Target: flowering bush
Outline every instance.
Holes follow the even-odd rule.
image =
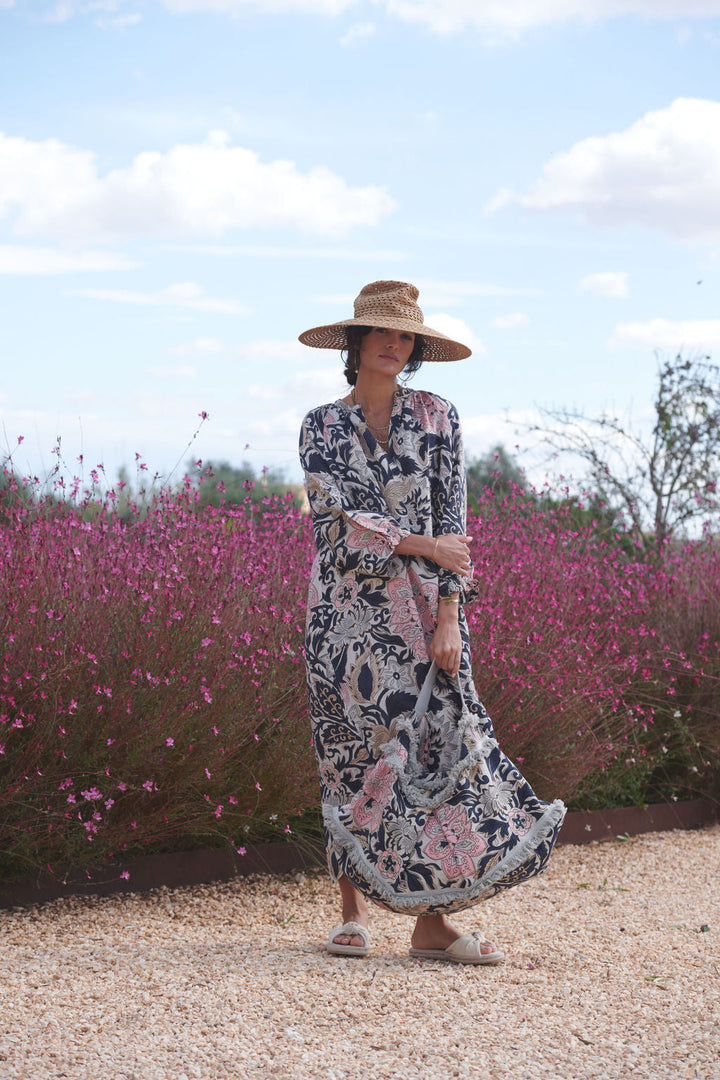
[[[720,548],[711,539],[666,549],[661,561],[639,561],[628,557],[623,535],[602,537],[591,522],[579,527],[576,505],[550,505],[543,509],[517,489],[500,504],[488,491],[467,527],[474,540],[475,573],[481,582],[480,598],[467,610],[473,648],[473,676],[484,703],[495,720],[500,743],[546,797],[558,794],[593,807],[668,796],[682,776],[684,794],[694,779],[697,793],[710,790],[717,773],[720,733],[716,720],[720,703],[720,612],[714,599],[720,585]]]
[[[84,498],[79,504],[6,500],[0,526],[0,585],[3,651],[0,678],[0,849],[6,870],[76,864],[126,852],[229,840],[241,849],[248,840],[291,834],[291,815],[316,801],[317,784],[307,728],[302,631],[312,539],[291,503],[272,499],[257,518],[244,507],[197,509],[198,492],[187,484],[181,493],[159,495],[130,520],[113,512],[114,495],[103,506]]]
[[[29,479],[18,482],[8,470],[0,490],[0,869],[7,875],[115,861],[119,874],[129,853],[230,842],[242,853],[249,842],[302,833],[302,812],[317,804],[317,777],[309,740],[302,646],[307,577],[314,549],[310,525],[289,499],[267,498],[258,513],[251,506],[201,506],[196,486],[158,494],[139,508],[112,490],[102,501],[94,487],[38,498]],[[661,779],[693,776],[707,787],[718,756],[720,550],[710,539],[668,550],[662,563],[637,562],[558,508],[541,510],[512,493],[501,506],[488,492],[469,525],[481,595],[468,610],[477,688],[496,724],[499,740],[541,793],[599,804],[650,795]]]

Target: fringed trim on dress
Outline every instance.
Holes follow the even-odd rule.
[[[396,775],[403,793],[412,804],[433,810],[459,789],[460,784],[498,745],[494,737],[489,735],[483,736],[477,744],[468,750],[466,756],[458,761],[448,772],[436,777],[424,776],[420,784],[414,783],[412,776],[421,773],[417,755],[419,740],[417,733],[411,727],[405,731],[409,741],[408,761],[413,772],[406,772],[398,740],[394,739],[383,747],[386,762]],[[466,731],[473,719],[468,713],[468,722],[465,726]],[[435,790],[430,796],[427,792]]]
[[[382,902],[396,912],[411,915],[431,913],[433,908],[447,912],[464,909],[518,882],[511,879],[514,872],[533,858],[544,845],[549,845],[547,852],[540,859],[541,865],[532,870],[528,876],[534,876],[542,871],[552,848],[555,837],[565,817],[566,808],[561,800],[555,800],[513,849],[470,886],[425,890],[415,893],[398,893],[389,886],[388,882],[365,857],[359,841],[339,820],[339,807],[323,806],[323,819],[330,836],[342,850],[352,866]]]

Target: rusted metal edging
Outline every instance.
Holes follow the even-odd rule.
[[[73,895],[100,895],[141,892],[160,887],[175,887],[229,880],[235,877],[261,873],[281,874],[324,865],[324,852],[320,848],[291,842],[277,842],[248,847],[244,856],[228,849],[202,849],[194,851],[140,856],[116,866],[106,864],[100,868],[69,873],[64,881],[44,875],[17,881],[5,887],[0,882],[0,908],[23,907]],[[558,839],[558,844],[581,844],[651,832],[698,828],[718,822],[718,806],[710,800],[699,800],[597,811],[571,811],[567,815]],[[122,870],[129,874],[128,878],[121,877]]]

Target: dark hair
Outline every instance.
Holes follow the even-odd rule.
[[[344,362],[344,374],[350,386],[355,386],[357,381],[359,353],[362,340],[373,328],[372,326],[356,325],[346,326],[347,347],[340,352]],[[419,368],[423,360],[424,348],[424,341],[422,336],[415,334],[414,346],[404,370],[407,375],[413,375]]]

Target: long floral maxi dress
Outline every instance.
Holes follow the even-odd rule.
[[[499,751],[488,715],[478,699],[472,679],[468,629],[462,605],[477,595],[477,586],[422,557],[395,554],[394,547],[407,535],[465,534],[466,505],[464,459],[458,415],[453,405],[430,393],[403,388],[396,392],[390,423],[389,452],[385,452],[369,430],[360,407],[339,400],[309,412],[302,425],[300,449],[318,552],[311,571],[306,628],[306,656],[310,717],[319,770],[328,864],[333,881],[343,874],[372,901],[407,914],[459,910],[544,870],[566,810],[561,802],[542,803],[512,763]],[[411,719],[430,665],[429,648],[436,625],[439,598],[460,592],[459,622],[463,645],[458,680],[438,672],[426,716]]]

